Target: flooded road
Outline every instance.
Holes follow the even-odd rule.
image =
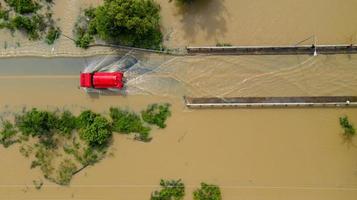
[[[314,41],[311,36],[316,36],[316,44],[356,44],[357,40],[357,28],[356,23],[357,15],[354,10],[357,6],[357,1],[353,0],[316,0],[312,1],[308,0],[257,0],[253,1],[249,0],[199,0],[194,3],[185,9],[178,8],[174,3],[170,3],[166,0],[157,0],[161,6],[161,11],[163,28],[165,35],[165,45],[170,47],[201,46],[211,46],[220,43],[226,43],[234,45],[293,45],[302,41],[308,39],[304,44],[313,44]]]
[[[157,102],[171,102],[174,115],[168,120],[167,129],[153,131],[153,140],[149,143],[143,143],[132,140],[122,135],[116,135],[112,151],[114,155],[75,176],[70,187],[60,187],[46,181],[40,192],[33,188],[32,180],[43,177],[37,169],[30,170],[31,161],[21,156],[16,146],[9,149],[0,148],[0,199],[91,199],[106,200],[123,199],[134,200],[149,199],[150,193],[157,188],[160,178],[182,178],[187,187],[187,200],[192,198],[191,192],[202,181],[218,184],[221,188],[225,200],[248,199],[332,199],[354,199],[357,195],[357,140],[348,145],[342,140],[338,119],[341,115],[348,115],[352,122],[357,123],[357,109],[248,109],[226,110],[188,110],[183,106],[181,95],[206,96],[259,96],[320,95],[357,95],[357,55],[311,56],[272,56],[178,57],[151,55],[135,55],[140,61],[140,65],[151,69],[144,73],[135,75],[128,81],[128,96],[89,96],[78,88],[79,73],[84,67],[98,58],[62,58],[50,59],[30,58],[0,59],[0,113],[4,115],[21,110],[25,106],[33,106],[52,109],[60,107],[76,110],[87,108],[103,113],[111,106],[121,106],[139,110],[143,109],[147,104]]]

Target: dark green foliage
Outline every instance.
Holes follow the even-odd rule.
[[[4,121],[2,127],[2,129],[0,133],[0,144],[1,144],[6,148],[15,143],[19,141],[13,137],[16,136],[17,132],[17,131],[15,127],[12,123],[8,121]]]
[[[62,161],[59,166],[58,176],[56,180],[57,183],[61,185],[69,185],[70,182],[74,173],[77,169],[76,165],[73,162],[73,161],[67,159],[63,161]]]
[[[141,112],[142,117],[145,122],[156,125],[161,128],[165,128],[166,126],[165,121],[166,123],[166,119],[171,115],[170,109],[170,105],[168,104],[152,104],[148,106],[147,109]]]
[[[90,8],[84,11],[85,20],[81,19],[82,23],[77,24],[75,28],[77,46],[87,48],[93,40],[93,36],[97,35],[102,39],[111,43],[122,45],[145,48],[160,49],[162,41],[162,34],[160,28],[160,17],[159,13],[160,9],[159,5],[152,0],[105,0],[104,5],[96,8]]]
[[[181,180],[161,180],[160,182],[160,186],[163,188],[159,191],[154,191],[151,195],[151,200],[182,200],[185,194],[185,187]]]
[[[122,133],[126,133],[126,134],[135,132],[137,133],[142,132],[142,130],[146,127],[143,127],[142,120],[141,122],[140,116],[133,112],[116,108],[111,107],[110,110],[110,116],[113,122],[113,131]]]
[[[94,37],[88,33],[84,33],[84,34],[78,36],[76,40],[75,41],[76,46],[80,47],[81,48],[87,49],[89,47],[90,43],[94,41]]]
[[[162,40],[162,35],[160,29],[160,17],[159,13],[160,9],[159,5],[152,0],[105,0],[104,5],[97,8],[95,21],[97,30],[100,37],[105,40],[114,42],[119,44],[138,47],[158,49],[160,47]]]
[[[55,27],[51,26],[48,31],[46,37],[46,43],[50,45],[54,43],[54,41],[58,39],[60,37],[61,33],[61,31],[59,27]]]
[[[53,112],[43,111],[39,111],[35,108],[32,109],[32,110],[25,113],[26,114],[16,116],[15,121],[16,121],[16,125],[22,133],[22,134],[26,135],[37,136],[42,136],[52,134],[52,131],[55,130],[58,119],[54,113]]]
[[[61,32],[59,28],[54,26],[55,22],[52,18],[52,14],[49,10],[51,6],[48,4],[46,14],[41,8],[39,0],[5,0],[11,9],[7,10],[3,10],[0,4],[0,29],[5,28],[9,29],[13,33],[18,30],[27,35],[30,40],[40,40],[45,33],[46,35],[45,41],[49,44],[53,44],[55,40],[59,38]],[[52,3],[52,0],[46,0],[47,4],[48,3]]]
[[[65,135],[69,136],[76,127],[76,118],[72,113],[68,111],[64,111],[60,116],[57,123],[56,122],[56,127],[60,133],[64,134]]]
[[[41,8],[41,7],[36,1],[32,0],[5,0],[6,3],[15,10],[15,12],[22,14],[26,14],[35,12]]]
[[[344,130],[344,131],[343,135],[348,138],[350,138],[355,135],[355,131],[356,132],[354,127],[353,124],[350,123],[348,117],[346,116],[342,116],[344,117],[340,117],[339,121],[341,126]]]
[[[96,117],[100,116],[100,115],[89,110],[88,110],[81,112],[81,113],[77,118],[77,123],[76,123],[78,128],[84,128],[88,126],[93,123]]]
[[[35,40],[39,39],[41,35],[39,34],[45,30],[46,26],[44,19],[45,18],[41,15],[35,15],[31,17],[27,17],[19,15],[15,17],[14,17],[11,22],[11,26],[16,29],[24,31],[25,33],[29,35],[29,37],[31,40]]]
[[[201,183],[201,188],[198,189],[193,192],[194,200],[222,200],[221,192],[219,187],[215,185],[203,183]]]
[[[7,20],[9,19],[9,12],[10,11],[6,10],[1,9],[1,6],[0,9],[0,19]]]
[[[91,124],[80,130],[80,137],[88,143],[89,145],[94,146],[99,146],[103,145],[107,143],[109,138],[111,137],[110,124],[107,120],[107,119],[101,116],[96,116]]]
[[[150,128],[143,125],[142,121],[139,115],[133,112],[128,111],[117,108],[110,108],[110,116],[112,120],[112,128],[114,132],[124,133],[125,134],[134,133],[138,133],[139,135],[136,139],[144,141],[148,141],[150,140],[149,136]]]

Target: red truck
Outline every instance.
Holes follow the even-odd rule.
[[[123,72],[95,72],[91,73],[81,73],[80,76],[80,87],[84,88],[105,89],[122,89],[124,86],[123,76]]]

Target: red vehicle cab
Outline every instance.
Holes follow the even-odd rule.
[[[122,89],[124,85],[123,80],[123,73],[121,72],[95,72],[93,73],[81,73],[80,76],[80,87],[87,88],[106,89],[111,88],[118,89]]]

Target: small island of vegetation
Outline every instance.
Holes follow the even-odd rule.
[[[68,185],[73,176],[88,166],[93,165],[101,160],[105,157],[113,139],[113,133],[135,134],[134,139],[146,142],[151,140],[150,134],[151,125],[160,122],[160,126],[166,126],[165,122],[170,115],[169,104],[154,104],[149,106],[141,113],[151,113],[157,109],[165,108],[165,112],[157,112],[153,115],[145,116],[151,123],[146,123],[140,115],[134,112],[120,108],[110,108],[110,114],[109,118],[101,114],[88,110],[82,111],[78,116],[74,116],[70,111],[45,111],[34,108],[30,110],[14,116],[13,123],[9,120],[3,120],[2,127],[0,134],[0,143],[6,148],[19,142],[21,154],[32,160],[31,168],[39,168],[46,179],[61,185]],[[43,184],[41,181],[33,181],[39,186]]]

